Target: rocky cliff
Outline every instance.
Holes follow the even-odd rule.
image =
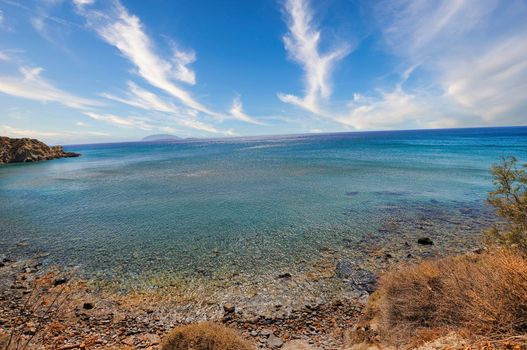
[[[53,146],[51,147],[40,141],[35,139],[23,138],[18,139],[0,136],[0,164],[4,163],[21,162],[32,162],[67,157],[77,157],[81,155],[73,152],[65,152],[62,146]]]

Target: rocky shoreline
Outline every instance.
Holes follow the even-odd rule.
[[[109,295],[95,289],[86,281],[80,279],[72,272],[67,273],[58,269],[43,267],[39,257],[27,260],[12,261],[9,257],[2,257],[0,265],[0,344],[5,346],[6,342],[17,343],[21,346],[27,343],[34,349],[122,349],[128,347],[135,349],[159,349],[161,339],[174,327],[185,322],[174,313],[170,303],[148,298]],[[344,333],[356,323],[364,306],[363,300],[345,299],[326,303],[305,305],[301,308],[280,312],[286,306],[276,303],[276,314],[247,317],[243,312],[243,308],[228,302],[220,306],[222,314],[210,319],[237,329],[246,338],[262,349],[278,349],[291,342],[322,349],[333,349],[341,346]]]
[[[33,162],[60,158],[77,157],[81,155],[77,153],[64,151],[63,146],[49,146],[39,140],[27,138],[12,138],[0,136],[0,164],[7,163],[14,163]]]
[[[375,288],[377,274],[397,264],[461,253],[478,249],[478,237],[482,228],[492,222],[492,218],[466,209],[460,210],[463,217],[456,220],[446,213],[437,212],[430,216],[428,210],[421,216],[409,219],[397,212],[379,228],[378,232],[366,235],[357,241],[343,240],[341,253],[333,250],[321,250],[321,259],[309,269],[291,269],[258,276],[258,283],[252,284],[243,276],[233,275],[224,282],[204,277],[185,287],[176,280],[168,284],[165,289],[136,290],[124,288],[117,280],[111,289],[97,281],[84,278],[73,269],[49,266],[46,254],[34,253],[30,260],[15,252],[28,246],[26,240],[15,247],[3,250],[9,255],[0,259],[0,336],[8,337],[12,334],[43,349],[121,349],[125,347],[154,350],[159,349],[161,340],[174,326],[208,320],[221,322],[239,330],[241,335],[262,349],[286,348],[290,342],[301,342],[312,349],[338,349],[343,345],[346,332],[355,326],[365,307],[369,295]],[[436,224],[447,230],[436,231]]]

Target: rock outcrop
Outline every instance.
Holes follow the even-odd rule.
[[[77,157],[81,155],[73,152],[65,152],[62,146],[49,146],[39,140],[27,138],[21,138],[19,139],[0,136],[0,164],[4,163],[27,162],[31,162],[68,157]]]

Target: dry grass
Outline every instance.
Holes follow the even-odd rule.
[[[177,327],[170,333],[166,337],[163,342],[162,350],[250,350],[254,349],[251,344],[241,338],[232,330],[224,326],[210,322],[193,324]]]
[[[452,331],[463,333],[475,338],[482,337],[495,340],[516,336],[524,336],[527,332],[527,258],[519,253],[508,250],[495,250],[480,255],[470,254],[421,263],[413,266],[402,266],[381,276],[379,283],[378,298],[369,311],[371,318],[375,317],[378,321],[380,337],[394,344],[401,345],[413,343],[417,340],[426,341]]]

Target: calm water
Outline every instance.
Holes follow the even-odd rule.
[[[527,127],[515,128],[329,134],[321,135],[183,142],[165,144],[131,143],[71,146],[66,149],[82,153],[83,157],[31,164],[0,166],[0,252],[14,250],[17,243],[24,242],[28,250],[49,252],[47,262],[78,266],[83,273],[110,278],[118,278],[160,271],[189,276],[197,274],[210,278],[233,272],[256,275],[265,271],[278,271],[314,261],[326,250],[344,255],[343,242],[356,242],[373,233],[390,233],[386,223],[405,215],[451,217],[461,215],[454,224],[463,225],[462,215],[484,209],[484,198],[492,186],[488,168],[503,156],[514,155],[527,162]],[[440,241],[442,232],[432,229],[427,234]]]

